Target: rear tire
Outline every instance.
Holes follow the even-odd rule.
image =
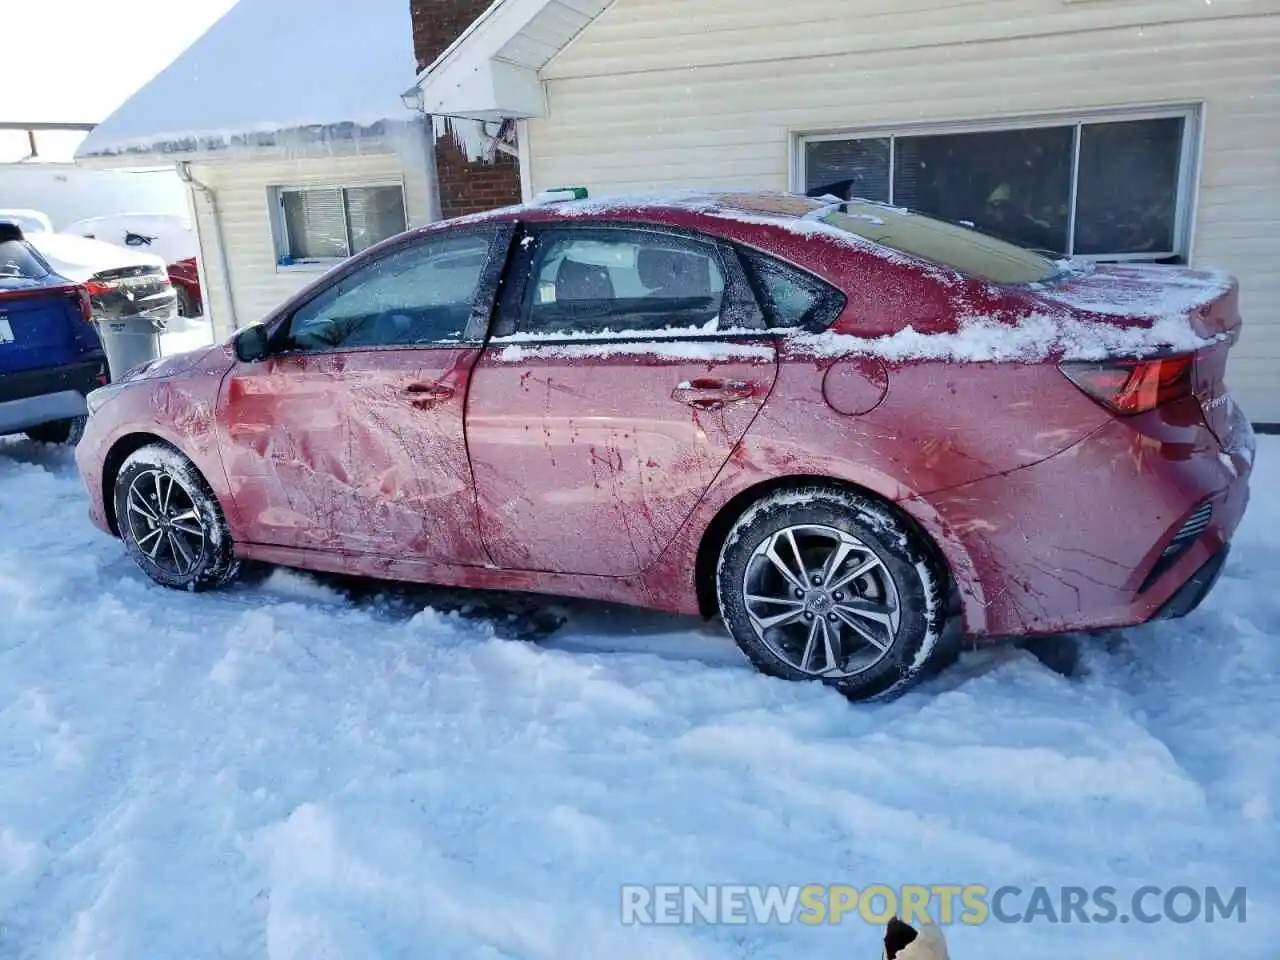
[[[29,428],[24,431],[25,435],[34,442],[59,445],[66,444],[75,446],[82,437],[87,417],[76,417],[68,419],[50,422]]]
[[[169,446],[154,444],[137,449],[124,462],[116,478],[114,493],[117,525],[128,553],[150,578],[163,586],[195,592],[218,588],[236,579],[240,569],[223,511],[208,483],[191,461]]]
[[[837,488],[814,487],[780,492],[762,499],[739,519],[726,538],[717,572],[717,592],[722,618],[743,653],[764,673],[789,680],[819,680],[857,701],[898,694],[919,678],[943,651],[947,609],[944,576],[925,541],[907,522],[879,501]]]
[[[186,318],[190,318],[197,315],[196,306],[189,292],[181,285],[175,285],[175,290],[177,297],[177,311],[179,317]]]

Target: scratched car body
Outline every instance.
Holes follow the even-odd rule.
[[[150,576],[167,585],[198,590],[228,582],[244,559],[379,578],[589,597],[687,614],[718,615],[756,666],[782,678],[823,680],[856,699],[896,692],[964,643],[1128,625],[1189,613],[1212,587],[1246,506],[1255,440],[1224,384],[1227,354],[1239,334],[1238,291],[1233,278],[1166,267],[1075,268],[954,226],[867,203],[832,204],[778,193],[530,205],[411,231],[348,261],[224,344],[159,362],[96,394],[78,457],[96,525],[118,536]]]

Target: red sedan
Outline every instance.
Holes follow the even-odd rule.
[[[965,642],[1129,625],[1188,614],[1212,588],[1247,504],[1254,435],[1223,384],[1228,352],[1240,333],[1236,281],[1226,276],[1161,266],[1089,267],[1056,262],[967,229],[881,205],[761,193],[651,200],[551,202],[434,225],[396,237],[339,266],[229,343],[158,362],[90,396],[91,418],[77,454],[96,524],[115,535],[153,580],[193,591],[228,583],[244,559],[391,579],[582,596],[720,618],[754,664],[777,677],[821,680],[858,699],[896,691]]]

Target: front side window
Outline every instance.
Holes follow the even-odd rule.
[[[629,230],[567,231],[548,230],[541,234],[533,261],[523,332],[575,335],[697,329],[706,333],[717,330],[725,297],[725,274],[718,249],[712,245],[661,233]]]
[[[295,350],[314,351],[404,346],[452,345],[463,341],[489,258],[492,238],[487,232],[460,236],[431,238],[383,256],[337,282],[295,312],[289,324],[288,345]]]
[[[403,191],[399,185],[298,188],[277,188],[275,192],[280,212],[277,221],[277,256],[282,265],[345,259],[404,231],[407,227]]]
[[[962,224],[1046,255],[1157,260],[1185,256],[1188,210],[1180,186],[1185,176],[1193,112],[1187,109],[1175,115],[1128,119],[1099,118],[1002,129],[852,138],[821,137],[802,143],[804,193],[866,199],[911,209],[949,222]]]

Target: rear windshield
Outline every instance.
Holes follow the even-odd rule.
[[[1018,246],[972,230],[922,215],[879,205],[850,201],[844,208],[846,212],[834,212],[824,217],[825,222],[866,239],[904,253],[947,266],[971,276],[1002,284],[1036,283],[1051,280],[1062,271],[1054,261]]]
[[[49,272],[33,254],[24,242],[16,240],[0,241],[0,280],[25,279],[37,280],[48,276]]]

